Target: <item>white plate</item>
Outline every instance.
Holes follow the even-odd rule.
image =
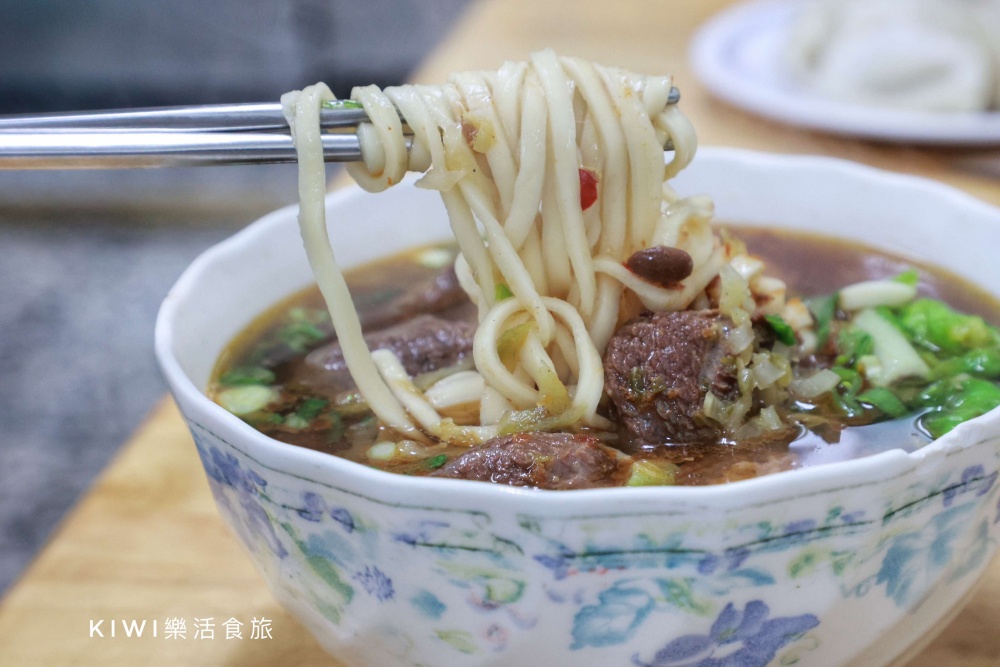
[[[792,21],[805,4],[802,0],[764,0],[741,4],[717,14],[699,30],[692,42],[690,56],[695,73],[712,94],[732,104],[761,115],[790,124],[832,132],[887,141],[947,145],[981,145],[1000,144],[1000,112],[912,112],[845,104],[814,95],[795,82],[784,64],[783,52]]]

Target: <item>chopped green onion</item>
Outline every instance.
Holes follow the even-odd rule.
[[[397,445],[393,442],[379,442],[369,447],[367,454],[368,458],[380,461],[388,461],[395,457],[397,453]]]
[[[898,315],[900,308],[891,308],[887,306],[876,306],[873,310],[884,319],[891,324],[897,329],[905,334],[906,332],[902,324]]]
[[[645,401],[645,372],[643,366],[635,366],[629,370],[628,388],[629,396],[635,400],[640,401]]]
[[[497,436],[503,436],[524,432],[540,430],[540,426],[546,423],[552,416],[544,406],[538,406],[534,408],[523,410],[507,410],[502,414],[497,427]]]
[[[775,334],[776,338],[782,343],[789,346],[794,346],[797,342],[796,334],[790,325],[779,315],[765,315],[765,319]]]
[[[447,455],[442,453],[432,457],[428,459],[424,462],[424,466],[429,469],[433,470],[442,467],[446,463],[448,459]]]
[[[218,394],[218,402],[230,412],[236,415],[244,415],[264,409],[267,405],[278,398],[278,391],[272,388],[259,385],[246,385],[224,390]]]
[[[856,398],[858,393],[863,385],[863,380],[858,372],[848,368],[834,367],[829,369],[842,379],[835,390],[830,392],[831,399],[839,412],[849,419],[863,415],[864,410]]]
[[[363,107],[360,103],[353,100],[325,100],[321,102],[322,108],[335,110],[340,109],[362,109]]]
[[[507,284],[503,283],[497,283],[495,287],[495,301],[501,301],[514,296],[513,293]]]
[[[338,413],[330,411],[332,412],[327,413],[327,417],[330,421],[330,426],[327,432],[327,442],[331,444],[339,442],[344,438],[345,432],[345,426],[342,417]]]
[[[296,352],[305,352],[309,348],[324,340],[328,336],[313,323],[306,321],[296,321],[281,329],[278,335],[279,339],[292,350]]]
[[[333,409],[341,416],[349,417],[363,415],[370,412],[370,408],[364,398],[358,390],[350,390],[340,393],[335,397]]]
[[[243,418],[245,422],[256,428],[279,425],[284,424],[284,417],[280,414],[272,412],[264,412],[258,411],[245,416]]]
[[[325,309],[316,309],[299,306],[290,309],[288,312],[288,319],[293,322],[302,322],[321,323],[330,320],[329,312]]]
[[[789,390],[794,394],[807,399],[811,399],[832,391],[840,384],[841,380],[840,376],[828,369],[822,369],[809,376],[799,377],[794,378],[789,384]]]
[[[678,466],[668,462],[656,462],[645,460],[641,460],[633,463],[630,478],[626,481],[626,486],[670,486],[675,484],[675,478]]]
[[[871,336],[875,355],[880,363],[878,373],[868,372],[867,379],[876,386],[888,386],[905,377],[916,377],[925,378],[930,374],[930,369],[917,353],[904,334],[880,313],[873,309],[864,309],[857,314],[852,321],[853,325]]]
[[[839,392],[835,391],[830,393],[834,404],[840,413],[849,419],[859,417],[864,414],[864,410],[855,397],[849,394],[842,394]]]
[[[500,334],[497,340],[497,354],[501,361],[508,369],[512,369],[517,361],[517,357],[529,333],[534,329],[534,325],[533,321],[527,321],[506,330]]]
[[[285,425],[292,429],[301,430],[306,428],[309,426],[310,422],[297,414],[290,414],[285,420]]]
[[[862,393],[857,396],[858,401],[871,405],[888,416],[895,418],[901,417],[908,413],[909,411],[901,400],[891,391],[883,387],[873,387]]]
[[[816,321],[817,348],[820,349],[825,345],[830,333],[831,325],[836,315],[837,303],[839,299],[839,293],[836,292],[826,297],[819,297],[807,300],[807,304]]]
[[[859,372],[848,368],[835,367],[830,369],[841,378],[840,386],[844,389],[845,393],[851,397],[855,396],[863,384],[863,381]]]
[[[920,275],[918,271],[914,269],[909,269],[892,278],[893,281],[908,285],[915,286],[919,283]]]
[[[629,394],[632,400],[641,403],[646,403],[652,401],[656,395],[661,393],[666,390],[663,377],[657,374],[651,378],[647,376],[646,370],[641,366],[636,366],[630,369],[627,386]],[[723,358],[723,364],[727,361]]]
[[[295,414],[301,418],[308,421],[317,417],[329,404],[328,400],[320,398],[307,398],[298,408]]]
[[[837,340],[838,355],[834,363],[839,366],[851,367],[856,366],[859,359],[872,353],[874,349],[874,341],[868,333],[855,327],[847,326],[840,329]]]
[[[455,255],[453,251],[445,247],[431,247],[421,251],[417,257],[417,261],[423,266],[428,268],[439,269],[444,267],[453,262]]]
[[[227,386],[268,385],[272,384],[275,379],[275,374],[271,371],[265,368],[258,366],[241,366],[230,369],[220,379],[220,383]]]
[[[876,280],[857,283],[843,288],[840,292],[839,305],[844,311],[853,311],[880,306],[898,307],[912,301],[917,295],[916,286],[892,280]]]

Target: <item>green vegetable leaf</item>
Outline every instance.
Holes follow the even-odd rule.
[[[911,403],[911,407],[918,408],[937,408],[943,406],[950,396],[959,391],[961,387],[961,383],[954,378],[940,380],[932,383],[918,393]]]
[[[899,324],[903,330],[916,345],[948,355],[957,355],[976,348],[996,346],[1000,336],[995,328],[989,326],[981,317],[959,313],[940,301],[923,297],[905,306],[900,311]]]
[[[914,269],[909,269],[892,278],[893,281],[912,286],[915,286],[919,283],[920,275],[918,271]]]
[[[796,334],[790,325],[779,315],[765,315],[765,319],[780,342],[791,347],[797,343]]]
[[[932,370],[932,377],[939,378],[953,377],[961,374],[965,374],[988,379],[1000,379],[1000,348],[983,348],[968,352],[963,355],[946,360],[934,366]]]
[[[934,438],[938,438],[962,423],[980,416],[1000,406],[1000,386],[985,380],[974,378],[968,378],[962,382],[959,392],[950,395],[940,410],[928,413],[920,420],[923,426]]]

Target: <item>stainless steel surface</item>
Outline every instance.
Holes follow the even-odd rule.
[[[0,133],[17,132],[214,132],[239,131],[287,131],[288,126],[279,103],[248,103],[242,104],[163,107],[138,109],[0,116]],[[325,128],[352,128],[367,120],[367,116],[357,103],[346,99],[324,104],[321,113],[321,126]]]
[[[0,116],[0,133],[18,132],[169,132],[285,131],[288,127],[279,103],[247,103],[243,104],[161,107],[140,109]],[[367,120],[367,116],[357,103],[350,100],[336,100],[325,104],[320,114],[322,128],[352,128]],[[680,91],[674,86],[668,96],[668,105],[676,104],[680,98]]]
[[[109,169],[143,167],[226,165],[296,162],[296,154],[290,135],[271,133],[195,132],[178,133],[174,132],[84,133],[48,132],[44,133],[13,133],[0,136],[0,169]],[[329,134],[322,137],[325,159],[329,162],[347,162],[361,160],[359,141],[355,134]]]
[[[0,134],[0,170],[89,169],[121,169],[132,168],[294,163],[298,159],[290,135],[273,133],[201,132],[51,132],[21,133]],[[322,138],[325,162],[354,162],[362,159],[358,137],[354,134],[324,134]],[[672,144],[668,141],[665,150],[672,150]],[[413,139],[407,137],[407,150]]]
[[[110,169],[144,167],[258,164],[296,162],[296,153],[279,104],[237,104],[155,108],[131,110],[0,117],[0,170],[55,169]],[[321,111],[321,125],[327,129],[351,129],[368,120],[366,114],[351,101],[337,101]],[[327,162],[354,162],[362,159],[358,138],[354,133],[323,134],[324,155]],[[680,97],[678,89],[672,88],[667,104],[676,104]],[[673,150],[669,141],[664,150]]]

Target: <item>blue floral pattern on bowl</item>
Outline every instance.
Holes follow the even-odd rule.
[[[792,617],[768,619],[770,609],[762,600],[754,600],[747,603],[743,611],[737,611],[732,603],[727,604],[705,635],[685,635],[672,640],[656,653],[649,663],[641,661],[638,656],[633,656],[633,662],[640,667],[764,667],[773,660],[778,650],[818,625],[819,621],[815,615],[808,614]]]
[[[833,489],[801,500],[725,512],[637,511],[630,515],[553,516],[414,506],[389,505],[368,496],[266,467],[203,426],[189,422],[217,504],[280,599],[299,613],[337,655],[352,641],[368,641],[358,664],[485,665],[504,655],[503,664],[545,664],[545,645],[573,654],[580,665],[631,664],[652,667],[753,667],[781,663],[841,664],[932,598],[953,599],[970,587],[996,549],[1000,511],[997,455],[991,448],[960,450],[935,477],[898,480],[899,488],[865,490],[882,498],[883,511],[857,488]],[[854,646],[828,641],[823,621],[834,613],[843,625],[855,604],[877,609],[884,621],[859,624]],[[430,653],[421,638],[433,637]]]

